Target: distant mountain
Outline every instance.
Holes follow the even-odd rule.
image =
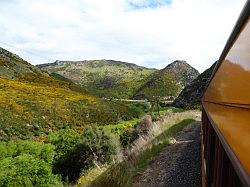
[[[174,61],[174,62],[170,64],[162,70],[156,71],[148,77],[148,80],[139,88],[134,96],[134,98],[146,98],[159,97],[163,99],[165,98],[166,99],[170,97],[176,97],[180,93],[182,89],[199,75],[199,72],[194,68],[184,61]]]
[[[51,73],[56,73],[72,81],[77,84],[81,85],[87,90],[91,93],[101,97],[112,98],[110,97],[123,98],[129,98],[133,96],[135,92],[145,81],[150,75],[156,71],[156,69],[149,69],[135,64],[118,61],[110,60],[86,60],[82,61],[57,61],[53,63],[47,64],[41,64],[36,66]]]
[[[173,103],[173,106],[177,107],[186,108],[196,108],[200,107],[201,101],[202,96],[209,81],[215,67],[216,63],[214,63],[211,67],[206,70],[201,74],[194,80],[188,85],[186,86],[175,100]]]

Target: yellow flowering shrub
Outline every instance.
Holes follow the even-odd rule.
[[[35,81],[29,82],[27,80],[13,80],[0,77],[0,140],[12,139],[19,138],[24,139],[32,137],[38,138],[41,136],[46,136],[49,132],[68,127],[72,128],[81,132],[86,125],[95,124],[100,125],[115,124],[122,120],[128,120],[133,118],[133,111],[130,111],[126,104],[116,101],[111,101],[103,100],[92,95],[84,93],[73,91],[65,83],[51,79],[51,78],[43,76],[43,81],[40,83]],[[24,74],[24,76],[32,76],[34,75]],[[48,79],[48,85],[44,82]]]

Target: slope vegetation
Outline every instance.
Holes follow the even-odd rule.
[[[37,74],[42,74],[41,70],[33,66],[26,61],[22,59],[18,56],[0,47],[0,76],[3,77],[13,79],[18,79],[18,77],[22,74],[30,74],[32,73]],[[46,73],[43,73],[44,76],[46,76]]]
[[[184,61],[174,61],[174,62],[168,65],[168,66],[161,70],[154,72],[148,79],[138,90],[134,96],[134,98],[147,98],[149,99],[153,97],[159,97],[162,99],[167,99],[170,97],[176,97],[184,87],[199,75],[199,72],[187,63]]]
[[[72,128],[80,132],[86,125],[96,124],[98,125],[115,124],[122,120],[128,120],[138,116],[140,114],[128,104],[123,102],[103,100],[87,93],[80,87],[60,76],[56,76],[57,80],[47,73],[42,71],[23,60],[19,57],[1,48],[0,53],[0,70],[1,68],[0,77],[0,140],[16,139],[17,138],[25,139],[37,137],[37,138],[48,134],[49,132],[64,128]]]
[[[83,61],[57,61],[53,63],[49,64],[42,64],[37,66],[41,68],[40,69],[59,74],[71,80],[75,83],[82,86],[91,93],[101,97],[112,98],[110,97],[121,98],[129,98],[134,95],[135,90],[143,84],[145,79],[155,71],[154,69],[150,69],[133,64],[124,62],[109,60],[92,60],[88,61],[87,60]]]

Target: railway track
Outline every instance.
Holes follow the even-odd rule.
[[[179,186],[177,187],[183,186],[188,187],[201,186],[201,173],[200,138],[200,132],[201,122],[197,121],[189,125],[176,135],[176,136],[172,141],[171,145],[165,148],[139,177],[135,181],[134,186],[138,187],[165,186],[170,187]]]

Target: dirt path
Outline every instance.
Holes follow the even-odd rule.
[[[135,181],[134,186],[139,187],[156,187],[160,186],[175,187],[175,186],[182,187],[188,187],[201,186],[201,175],[200,170],[201,166],[200,159],[200,122],[197,121],[184,128],[181,132],[177,134],[171,145],[165,148],[148,167]]]

